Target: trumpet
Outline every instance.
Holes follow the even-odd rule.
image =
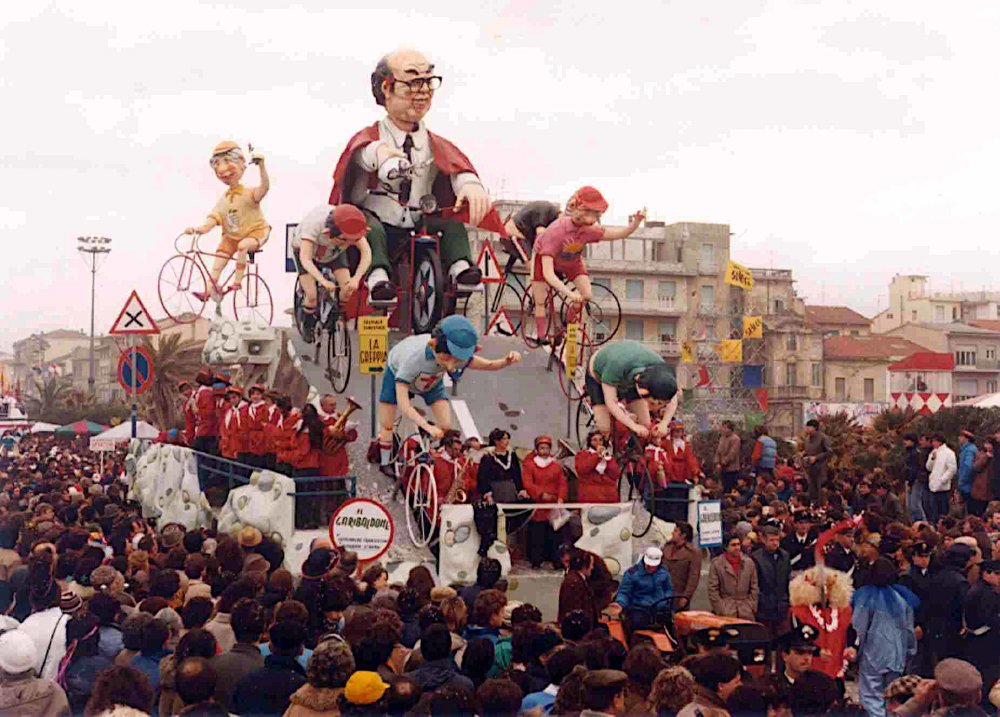
[[[323,448],[323,452],[329,455],[334,454],[346,445],[347,439],[342,435],[348,419],[351,414],[363,407],[352,397],[347,398],[348,405],[347,409],[339,416],[337,420],[324,431]]]
[[[601,451],[600,454],[604,460],[609,461],[613,458],[613,452],[610,446],[604,446]]]

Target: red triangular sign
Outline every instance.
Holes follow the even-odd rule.
[[[485,238],[476,261],[476,266],[480,268],[483,274],[481,281],[484,283],[502,283],[504,280],[504,274],[500,266],[500,263],[489,239]]]
[[[142,302],[135,290],[133,290],[110,330],[109,335],[159,335],[160,331],[152,317]]]

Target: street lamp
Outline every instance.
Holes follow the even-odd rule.
[[[84,262],[88,263],[92,276],[91,307],[88,391],[92,395],[95,390],[94,336],[95,324],[95,290],[98,255],[110,253],[111,249],[110,245],[112,240],[110,238],[94,236],[83,236],[77,238],[78,244],[78,250],[83,256]]]

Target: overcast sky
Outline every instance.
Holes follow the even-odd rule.
[[[611,201],[610,222],[645,204],[653,219],[730,223],[738,262],[794,269],[800,292],[812,303],[845,303],[869,316],[885,304],[892,273],[930,273],[935,289],[996,287],[996,167],[1000,166],[1000,110],[994,96],[1000,56],[1000,4],[993,2],[677,2],[473,2],[422,0],[411,13],[371,0],[352,10],[346,2],[210,4],[202,2],[38,2],[5,3],[0,19],[0,156],[0,232],[5,250],[0,268],[4,299],[0,349],[35,330],[89,326],[89,277],[75,248],[78,234],[112,236],[114,250],[98,276],[98,331],[106,330],[132,287],[155,307],[156,277],[178,231],[201,220],[223,190],[206,163],[212,146],[223,137],[254,144],[266,153],[273,185],[263,209],[277,231],[264,259],[266,276],[281,298],[290,297],[291,279],[282,274],[282,227],[327,198],[333,164],[350,134],[380,115],[369,94],[368,75],[381,53],[408,45],[427,51],[445,79],[427,123],[470,155],[494,197],[563,199],[582,182],[597,184]]]

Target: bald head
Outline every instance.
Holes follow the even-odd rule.
[[[430,108],[433,91],[426,86],[418,90],[414,91],[404,84],[413,80],[432,77],[434,67],[422,53],[411,49],[402,49],[386,55],[379,60],[371,77],[372,92],[377,104],[385,107],[390,118],[400,127],[407,127],[420,121]]]

